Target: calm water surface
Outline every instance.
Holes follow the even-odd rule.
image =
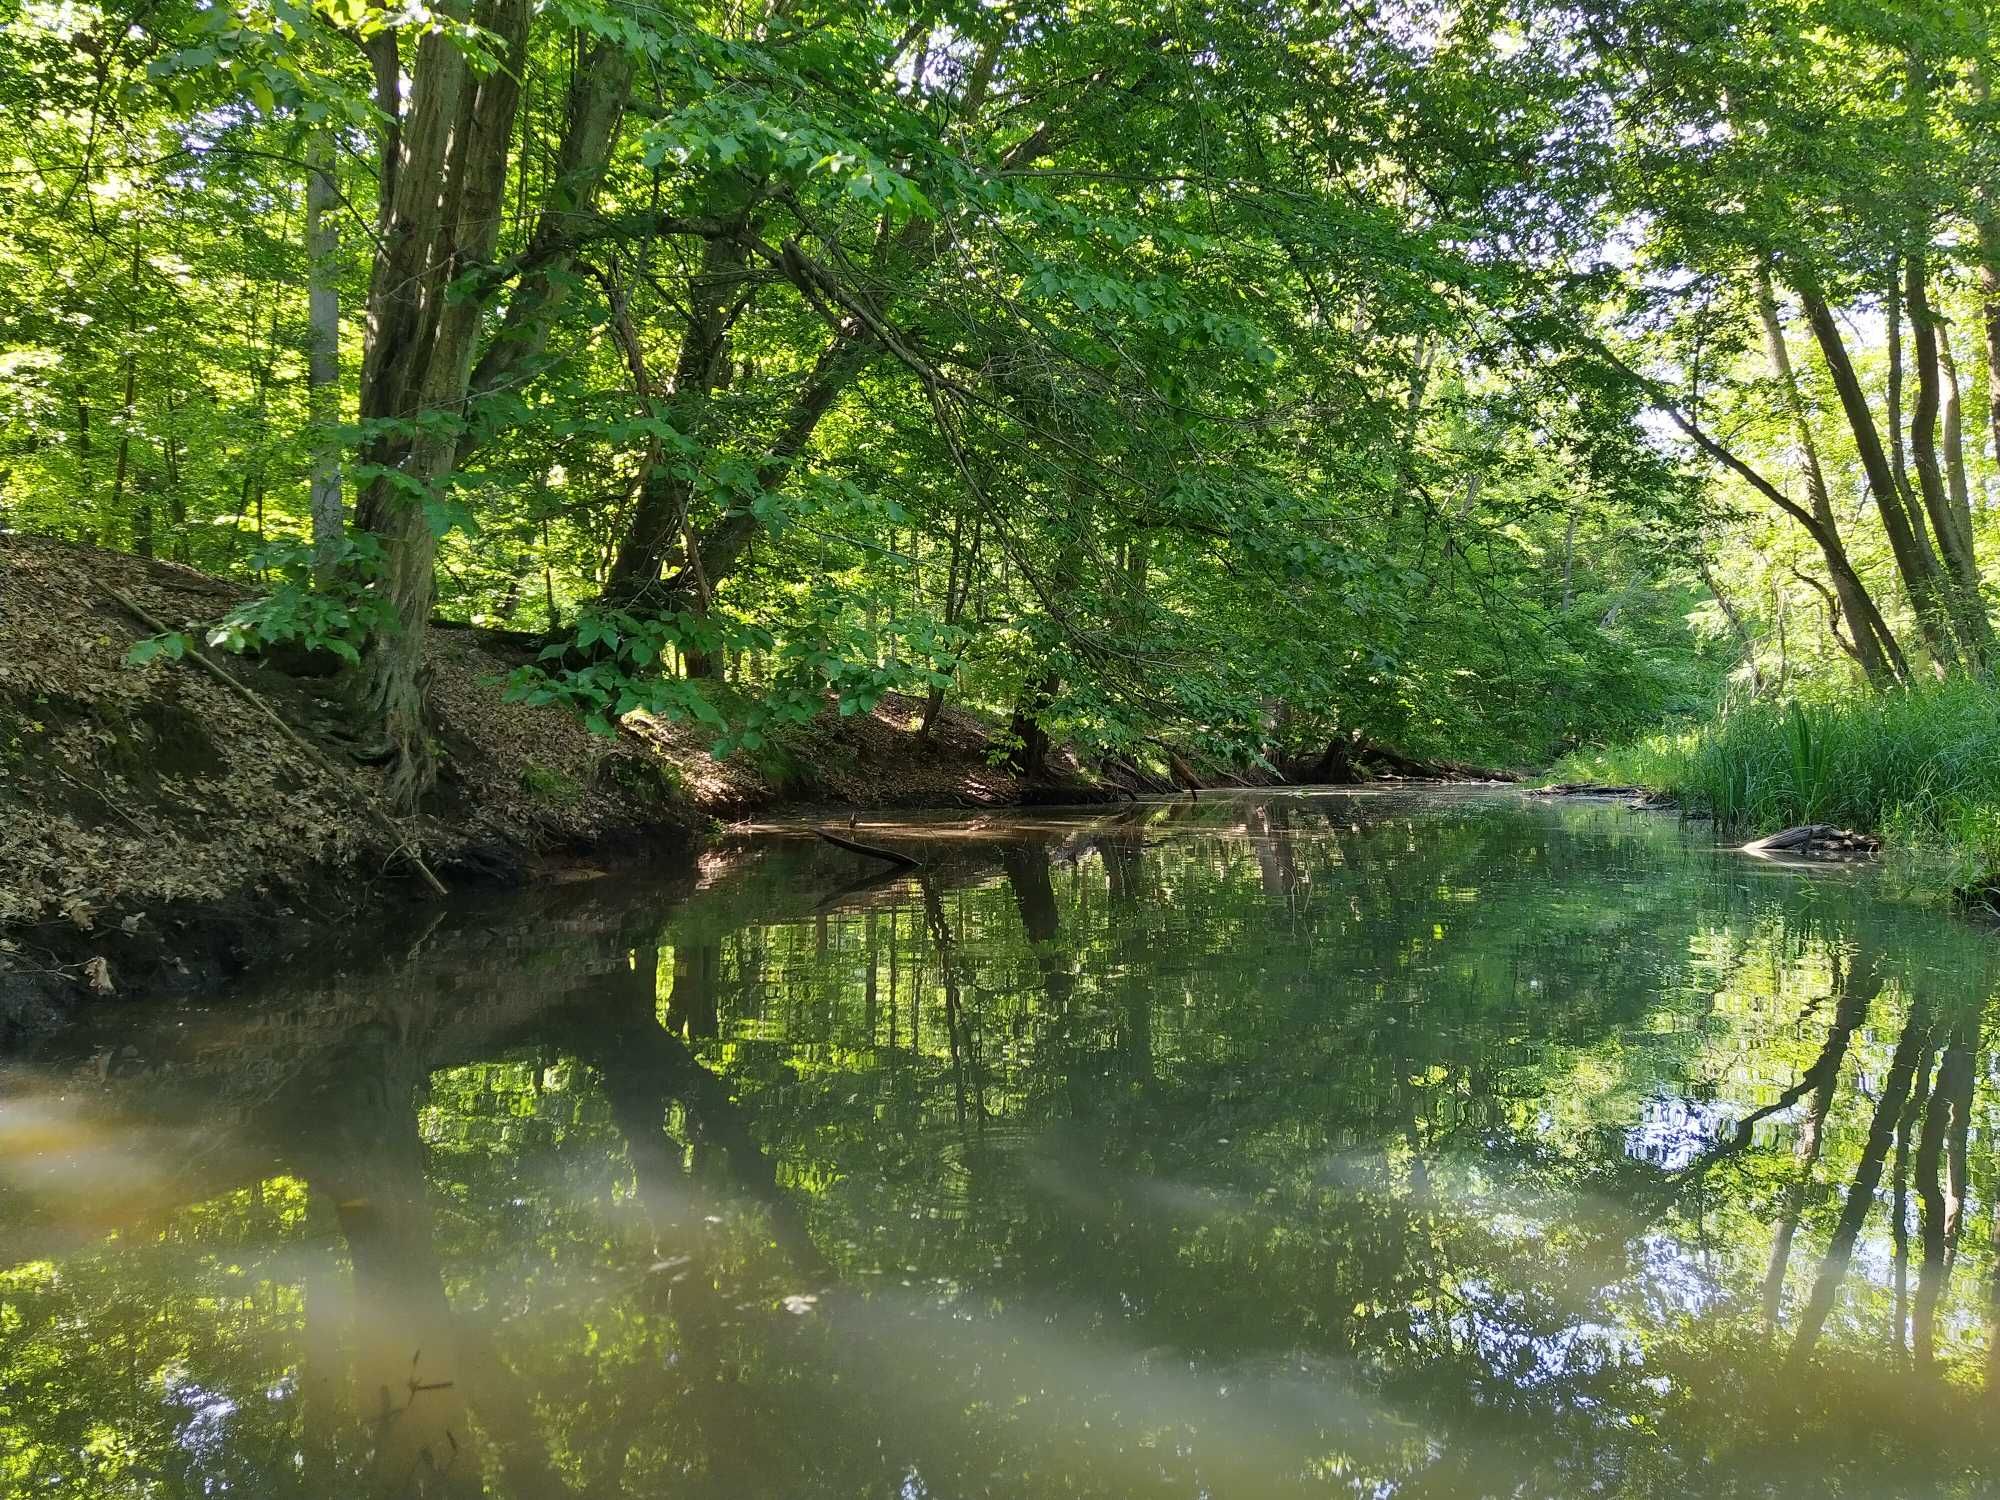
[[[1995,1012],[2000,936],[1887,898],[1869,872],[1796,870],[1717,851],[1669,819],[1490,792],[1212,795],[1197,803],[875,827],[926,857],[923,873],[894,880],[793,830],[711,855],[698,882],[604,881],[453,914],[429,931],[358,933],[347,950],[208,1005],[123,1012],[0,1069],[0,1495],[120,1497],[1112,1497],[1990,1494],[2000,1481]]]

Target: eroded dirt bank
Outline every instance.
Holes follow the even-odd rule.
[[[77,1000],[206,983],[276,958],[373,909],[432,897],[413,876],[415,854],[450,888],[557,878],[579,861],[687,860],[714,823],[790,805],[978,807],[1106,797],[1111,790],[1063,756],[1048,779],[1031,783],[990,762],[990,725],[948,708],[930,736],[917,736],[917,704],[887,698],[872,715],[822,716],[755,761],[716,762],[694,729],[644,722],[605,740],[559,710],[503,703],[501,681],[538,643],[509,633],[449,626],[432,630],[427,657],[441,753],[441,785],[419,817],[391,818],[378,772],[354,759],[339,736],[348,716],[336,681],[311,667],[205,653],[237,687],[185,660],[126,665],[130,646],[153,632],[129,606],[196,637],[243,595],[239,587],[178,565],[24,536],[0,535],[0,1036],[56,1022]]]

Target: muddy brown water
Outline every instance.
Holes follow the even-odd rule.
[[[2000,1483],[1995,1014],[2000,938],[1893,896],[1869,869],[1802,870],[1721,851],[1670,818],[1489,791],[1260,793],[967,821],[864,821],[854,835],[920,854],[921,872],[880,871],[791,827],[752,834],[709,859],[698,881],[609,880],[448,911],[429,932],[356,931],[341,952],[198,1004],[115,1011],[0,1066],[0,1496],[989,1497],[1991,1494]]]

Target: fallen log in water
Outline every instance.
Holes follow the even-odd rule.
[[[1619,785],[1588,782],[1575,782],[1558,784],[1532,789],[1530,795],[1551,797],[1558,796],[1595,797],[1645,798],[1652,796],[1645,788],[1629,785]]]
[[[1871,856],[1880,850],[1880,840],[1872,836],[1841,829],[1829,824],[1809,824],[1796,826],[1744,845],[1741,852],[1756,855],[1785,853],[1813,857],[1854,858]]]
[[[920,868],[922,861],[900,852],[864,843],[831,833],[823,829],[816,829],[817,836],[835,846],[854,853],[886,861],[905,868]]]

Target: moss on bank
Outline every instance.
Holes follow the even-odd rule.
[[[1888,846],[1922,864],[1921,884],[1986,904],[2000,906],[2000,690],[1983,681],[1956,679],[1895,692],[1830,700],[1752,703],[1698,729],[1655,735],[1626,746],[1570,755],[1553,770],[1555,779],[1625,782],[1671,797],[1690,813],[1714,818],[1724,827],[1758,835],[1800,823],[1830,823],[1882,835]]]

